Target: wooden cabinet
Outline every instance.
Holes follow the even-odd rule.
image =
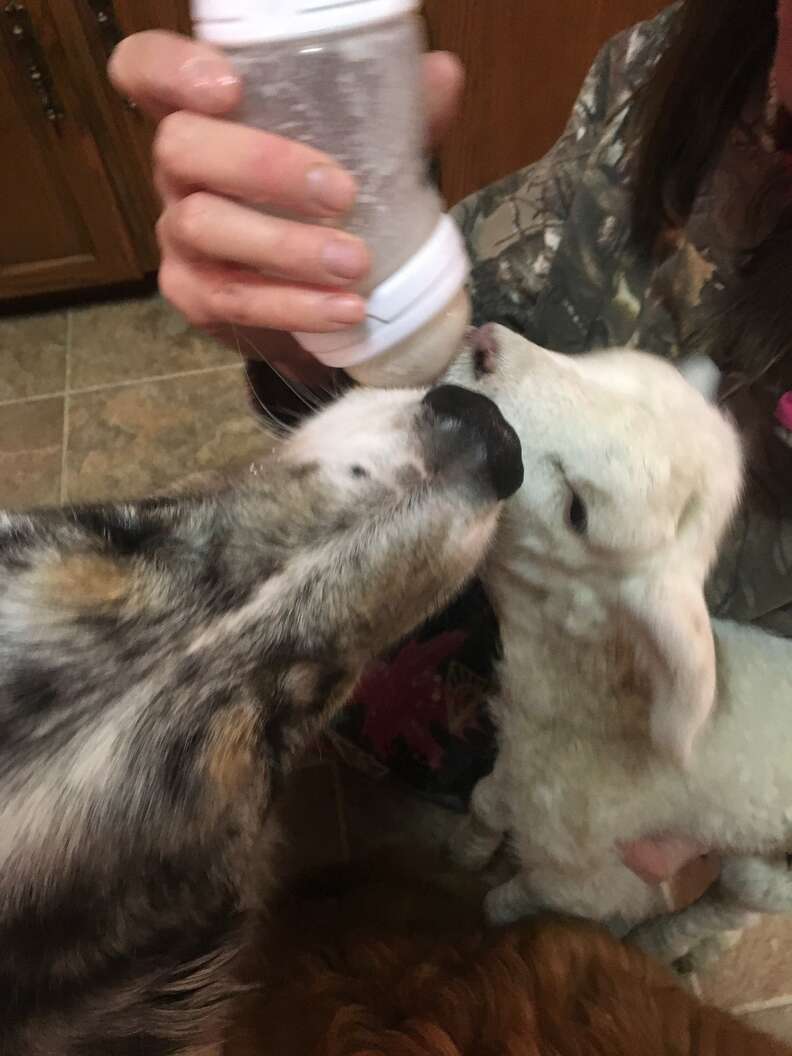
[[[442,147],[440,158],[441,183],[447,200],[452,204],[469,193],[541,157],[556,140],[564,126],[585,74],[601,45],[617,31],[655,14],[665,6],[668,0],[425,0],[424,11],[432,47],[456,52],[465,62],[467,81],[461,117]]]
[[[158,258],[153,228],[159,208],[150,177],[151,127],[141,114],[116,96],[105,74],[108,55],[121,37],[150,27],[189,31],[189,0],[0,0],[0,300],[134,280],[157,268]],[[424,10],[433,46],[456,51],[464,60],[468,75],[463,113],[441,151],[441,178],[449,202],[539,157],[559,135],[590,62],[602,42],[620,28],[657,12],[664,0],[425,0]]]
[[[115,188],[131,230],[139,263],[145,271],[155,270],[158,264],[158,251],[153,229],[161,207],[151,180],[151,148],[154,126],[141,113],[119,97],[106,75],[107,62],[115,46],[123,37],[154,27],[166,28],[185,33],[191,32],[187,0],[86,0],[57,4],[58,19],[63,35],[74,41],[74,73],[82,77],[89,75],[98,118],[94,124],[96,138],[104,157],[122,159],[122,164],[111,167]]]
[[[175,0],[0,0],[0,287],[0,299],[136,280],[157,267],[157,253],[152,229],[158,209],[149,174],[150,128],[142,115],[116,96],[106,78],[106,60],[116,41],[125,34],[153,26],[187,29],[186,1]]]
[[[84,97],[71,77],[63,41],[46,5],[39,0],[27,0],[23,3],[4,3],[0,41],[0,157],[0,295],[5,296],[129,279],[140,273],[107,168],[90,128]]]

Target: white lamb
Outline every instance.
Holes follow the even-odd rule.
[[[523,445],[525,484],[510,502],[483,575],[500,622],[503,645],[499,695],[491,704],[499,736],[494,772],[479,783],[453,850],[469,868],[483,868],[506,836],[519,863],[518,875],[489,892],[485,907],[492,922],[507,922],[545,908],[592,918],[622,931],[639,924],[634,941],[670,961],[723,930],[744,926],[754,913],[792,911],[792,879],[784,852],[792,847],[792,643],[746,626],[709,620],[703,593],[704,582],[741,492],[741,450],[734,428],[699,390],[713,386],[705,368],[684,374],[659,358],[624,350],[567,358],[533,345],[504,328],[489,326],[475,333],[447,379],[491,396],[516,429]],[[686,911],[661,916],[660,895],[622,864],[618,847],[625,842],[670,833],[689,836],[725,857],[720,881]]]

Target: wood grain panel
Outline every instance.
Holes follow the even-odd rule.
[[[561,133],[585,74],[601,45],[614,33],[663,9],[659,0],[425,0],[424,9],[432,47],[456,52],[463,59],[467,72],[467,85],[460,119],[440,152],[442,189],[451,204],[467,194],[541,157]]]
[[[43,0],[26,0],[25,4],[0,6],[0,217],[0,298],[133,279],[140,274],[108,173],[88,125],[85,101],[66,71],[64,43]],[[58,111],[57,119],[46,114],[48,104]],[[49,101],[41,93],[45,85]]]
[[[152,27],[189,33],[188,0],[73,0],[72,4],[55,4],[55,11],[61,32],[73,42],[70,54],[73,76],[81,81],[94,112],[93,128],[101,150],[108,160],[109,170],[133,237],[138,258],[144,271],[154,270],[158,266],[159,254],[153,228],[160,211],[160,203],[151,179],[151,146],[155,126],[138,110],[133,108],[116,93],[107,76],[107,62],[115,43],[125,37]]]

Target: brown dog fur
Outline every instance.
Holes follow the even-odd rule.
[[[258,985],[245,999],[225,1056],[502,1056],[783,1056],[791,1056],[792,1050],[725,1013],[697,1002],[665,969],[591,925],[547,917],[500,932],[483,928],[476,902],[431,881],[417,880],[389,860],[335,870],[315,878],[285,899],[277,915],[277,933],[266,946],[280,951],[276,965],[258,969]]]

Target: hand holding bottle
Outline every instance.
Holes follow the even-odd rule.
[[[117,48],[109,68],[115,86],[159,123],[154,152],[155,179],[164,204],[157,230],[162,251],[160,278],[161,291],[194,325],[218,329],[232,323],[247,330],[330,332],[361,322],[365,310],[363,298],[351,289],[365,278],[370,262],[367,248],[355,237],[320,224],[328,220],[339,220],[355,205],[356,181],[327,156],[301,144],[224,119],[240,105],[242,85],[223,54],[205,44],[162,31],[149,31],[128,38]],[[452,119],[462,80],[460,65],[452,56],[440,53],[425,58],[424,75],[430,138],[435,143]],[[310,359],[291,339],[282,342],[284,359],[295,356],[292,367],[311,366]],[[301,218],[302,223],[257,211],[250,205]]]

